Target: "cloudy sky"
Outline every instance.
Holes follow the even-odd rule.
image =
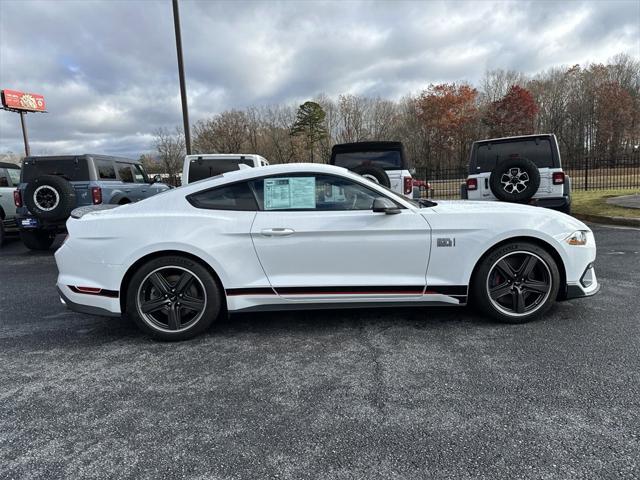
[[[640,0],[612,1],[493,2],[489,1],[456,2],[264,1],[181,1],[181,17],[191,123],[229,108],[242,108],[249,105],[300,102],[322,92],[332,96],[345,92],[394,98],[419,91],[431,82],[478,81],[488,68],[516,69],[530,74],[557,65],[604,61],[621,51],[640,59]],[[159,126],[172,127],[181,123],[171,0],[44,0],[0,0],[0,87],[45,94],[49,113],[27,115],[33,154],[82,153],[89,152],[136,156],[152,149],[152,131]],[[23,150],[18,114],[0,111],[0,152]]]

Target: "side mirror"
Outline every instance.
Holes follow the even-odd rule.
[[[152,180],[152,183],[158,183],[162,182],[162,179],[160,175],[155,175]]]
[[[373,212],[377,213],[394,214],[399,214],[401,211],[396,204],[387,198],[383,197],[378,197],[374,199],[372,208]]]

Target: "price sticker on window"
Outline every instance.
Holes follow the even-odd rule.
[[[315,177],[286,177],[282,178],[269,178],[264,180],[264,206],[265,210],[297,209],[314,209],[316,206],[316,192]]]

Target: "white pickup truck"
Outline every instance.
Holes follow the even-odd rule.
[[[182,186],[207,178],[209,178],[227,172],[240,169],[241,164],[251,167],[257,167],[269,165],[269,163],[264,157],[254,154],[197,154],[186,156],[184,161],[182,177]]]

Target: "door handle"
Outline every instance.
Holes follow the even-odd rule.
[[[286,236],[291,235],[296,232],[292,229],[286,228],[272,228],[268,229],[264,229],[260,231],[263,236]]]

